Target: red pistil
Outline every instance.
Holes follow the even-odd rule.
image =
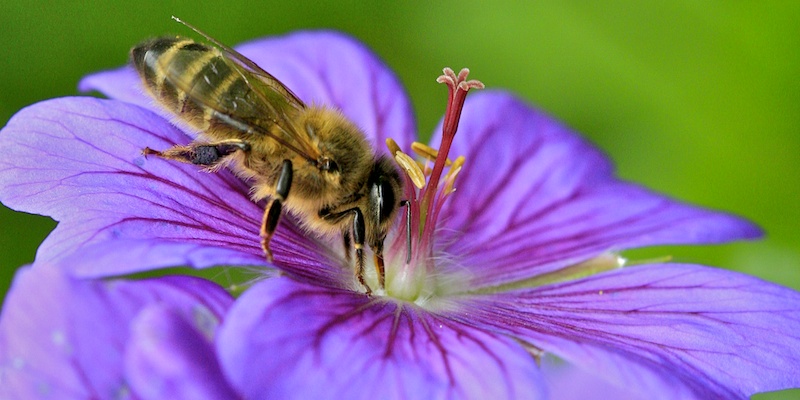
[[[481,89],[485,86],[479,81],[466,79],[469,73],[469,69],[463,68],[457,76],[451,68],[445,68],[442,75],[437,78],[437,82],[447,84],[449,93],[447,106],[443,125],[442,140],[434,166],[427,185],[422,196],[422,208],[426,210],[424,226],[421,239],[421,243],[430,243],[435,225],[435,209],[434,205],[441,175],[445,165],[451,145],[457,130],[466,95],[470,89]]]

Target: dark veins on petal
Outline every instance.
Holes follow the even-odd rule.
[[[282,277],[260,283],[242,296],[239,305],[228,317],[229,322],[220,337],[222,359],[233,381],[246,386],[244,394],[274,390],[277,397],[305,378],[307,368],[316,368],[324,379],[328,394],[403,398],[412,397],[512,397],[524,394],[531,398],[538,396],[541,388],[534,361],[519,345],[508,338],[471,327],[424,310],[414,305],[378,298],[367,298],[349,291],[333,290],[299,284]],[[242,367],[243,363],[264,373],[280,375],[286,384],[270,387],[268,382],[253,382],[259,379],[251,370]],[[284,323],[285,329],[257,335],[277,323]],[[253,334],[259,337],[240,343],[235,341]],[[320,387],[309,387],[305,394],[312,394]],[[283,348],[279,355],[273,349],[277,345]],[[302,324],[284,322],[302,320]]]
[[[788,289],[762,282],[754,278],[709,268],[676,264],[635,267],[592,276],[578,280],[478,299],[469,307],[477,311],[465,317],[480,325],[485,322],[502,331],[509,331],[540,345],[557,355],[564,356],[565,349],[595,348],[610,354],[618,355],[635,368],[645,368],[668,380],[679,382],[701,397],[715,396],[738,398],[760,391],[785,388],[786,369],[800,359],[800,353],[785,349],[785,341],[800,342],[800,334],[785,329],[800,325],[800,313],[795,306],[800,299]],[[586,358],[581,349],[566,354]]]

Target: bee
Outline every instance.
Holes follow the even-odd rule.
[[[398,198],[403,192],[403,182],[392,161],[374,152],[362,131],[337,109],[304,104],[294,93],[277,79],[241,54],[217,41],[188,24],[173,17],[208,40],[213,46],[182,37],[160,37],[145,42],[131,49],[131,60],[149,95],[179,119],[200,132],[200,136],[188,145],[176,145],[163,151],[144,148],[143,154],[198,165],[211,172],[226,166],[240,177],[251,182],[253,201],[268,199],[260,228],[261,246],[268,260],[272,261],[270,242],[284,209],[297,216],[304,229],[324,235],[342,235],[347,260],[351,260],[351,250],[355,249],[355,275],[368,294],[372,292],[364,277],[364,244],[373,251],[380,286],[384,287],[383,243],[403,202]]]

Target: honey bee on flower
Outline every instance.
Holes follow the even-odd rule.
[[[663,263],[627,267],[618,251],[649,245],[717,243],[759,237],[760,229],[739,217],[684,204],[615,177],[608,158],[558,121],[504,91],[467,94],[480,84],[448,69],[439,79],[449,89],[446,113],[429,146],[417,145],[410,104],[394,74],[358,41],[333,32],[305,32],[241,44],[235,50],[285,83],[302,103],[336,108],[362,132],[375,157],[396,161],[401,190],[394,192],[397,209],[384,241],[385,289],[380,288],[378,272],[367,267],[363,279],[376,293],[366,297],[339,240],[320,239],[289,213],[268,242],[277,262],[266,263],[262,246],[253,236],[263,226],[264,206],[251,200],[252,176],[228,173],[200,174],[197,166],[142,157],[142,147],[161,149],[161,155],[217,168],[227,155],[243,158],[248,139],[236,138],[232,148],[201,141],[138,89],[143,80],[131,66],[91,75],[80,84],[83,90],[97,89],[111,99],[63,98],[40,102],[19,112],[0,133],[0,147],[9,151],[0,160],[0,201],[16,210],[51,215],[60,225],[41,245],[36,263],[18,274],[0,317],[0,398],[173,398],[542,399],[566,389],[582,389],[595,396],[618,393],[646,398],[744,398],[756,392],[800,386],[800,293],[744,275],[699,265]],[[124,274],[180,265],[254,270],[264,276],[235,299],[216,283],[183,275],[126,281]],[[240,134],[260,124],[227,121]],[[293,164],[303,157],[283,144]],[[570,374],[557,376],[559,366],[569,366]],[[198,50],[212,59],[220,55],[213,50]],[[279,185],[264,181],[277,197]],[[204,127],[205,111],[193,130]]]
[[[161,37],[143,43],[132,50],[132,61],[148,92],[168,110],[200,132],[202,137],[188,145],[177,145],[161,152],[146,147],[143,153],[202,166],[212,171],[226,164],[239,176],[252,182],[252,199],[257,201],[269,198],[260,229],[263,250],[271,262],[270,242],[284,208],[298,216],[307,230],[325,234],[341,233],[348,258],[354,248],[356,277],[369,294],[371,289],[364,280],[364,244],[368,243],[374,254],[380,288],[384,287],[383,244],[401,203],[402,181],[391,160],[384,156],[374,154],[362,131],[339,111],[333,108],[307,105],[278,80],[241,54],[203,34],[218,47],[213,47],[182,37]]]

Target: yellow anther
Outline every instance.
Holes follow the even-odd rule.
[[[413,151],[422,157],[431,161],[435,161],[438,155],[438,150],[432,148],[422,143],[416,141],[412,143],[411,147]],[[449,166],[453,162],[448,158],[445,165]]]
[[[448,171],[445,177],[444,184],[444,193],[449,194],[455,191],[454,184],[455,180],[462,168],[465,161],[465,156],[459,156],[452,165]]]
[[[414,159],[401,151],[395,153],[394,157],[396,161],[407,174],[415,185],[421,190],[425,185],[425,176],[422,170]]]
[[[455,177],[461,169],[465,161],[465,157],[463,155],[456,158],[455,162],[453,162],[451,167],[447,174],[447,177],[451,175]]]
[[[391,138],[387,138],[385,142],[389,150],[391,155],[394,156],[398,153],[396,152],[401,152],[401,150],[398,144]]]

